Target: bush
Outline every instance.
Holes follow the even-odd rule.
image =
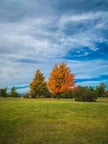
[[[23,98],[30,98],[30,94],[29,93],[25,93],[23,96]]]
[[[108,92],[107,90],[103,96],[104,97],[108,97]]]
[[[45,98],[51,98],[51,93],[48,91],[46,91],[46,93],[44,95]]]
[[[63,98],[73,98],[72,93],[72,91],[67,91],[69,92],[63,92],[60,97]]]
[[[76,101],[89,102],[95,102],[97,98],[96,92],[92,87],[88,87],[78,86],[79,87],[75,90],[73,90],[73,97],[74,97]]]
[[[36,95],[35,91],[30,91],[29,93],[29,97],[34,98],[36,98],[37,97],[37,93]]]

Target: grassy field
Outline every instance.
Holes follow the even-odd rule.
[[[12,98],[0,98],[0,144],[107,144],[108,142],[108,98],[102,98],[98,99],[98,101],[94,103],[78,102],[74,102],[74,100],[67,100],[45,99],[34,99]]]

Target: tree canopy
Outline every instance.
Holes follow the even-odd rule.
[[[50,76],[48,80],[47,84],[49,91],[53,94],[61,94],[62,92],[66,92],[71,90],[73,86],[75,86],[74,78],[74,74],[72,74],[70,68],[68,67],[67,66],[65,63],[61,63],[59,67],[56,63],[54,67],[54,69],[53,67],[51,74],[50,72]]]
[[[35,73],[34,77],[31,83],[30,84],[30,90],[32,94],[32,97],[37,97],[43,95],[45,94],[43,93],[45,93],[47,89],[44,75],[42,74],[40,70],[37,70]]]

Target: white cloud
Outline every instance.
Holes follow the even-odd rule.
[[[69,67],[70,67],[72,71],[75,75],[75,78],[81,80],[79,79],[84,79],[95,78],[100,77],[102,75],[107,75],[108,63],[107,61],[102,60],[98,60],[82,61],[73,61],[71,60],[66,62]]]
[[[62,25],[62,26],[70,22],[80,22],[83,21],[81,22],[86,21],[90,20],[88,21],[93,20],[94,20],[98,18],[100,18],[103,13],[104,12],[94,12],[96,13],[92,12],[87,12],[89,13],[83,13],[75,15],[71,15],[67,14],[69,15],[64,15],[62,16],[60,21],[60,25]]]
[[[63,61],[66,62],[76,75],[76,78],[80,79],[84,78],[95,77],[98,75],[101,75],[101,73],[106,73],[106,68],[103,64],[107,65],[107,62],[99,61],[98,60],[94,61],[90,61],[85,62],[79,61],[71,61],[61,58],[64,56],[71,50],[75,50],[77,47],[77,50],[86,46],[90,48],[91,50],[96,51],[97,49],[93,43],[98,42],[108,41],[100,35],[97,35],[97,28],[102,28],[105,22],[106,24],[107,18],[105,21],[106,13],[102,12],[98,12],[96,13],[88,13],[79,15],[71,15],[73,16],[64,15],[60,18],[52,17],[45,17],[27,18],[17,22],[6,22],[8,23],[2,22],[0,24],[0,81],[0,86],[4,86],[11,85],[9,86],[18,85],[23,85],[23,82],[25,82],[24,85],[28,85],[32,78],[36,69],[40,69],[45,75],[47,79],[52,68],[55,63],[59,63]],[[98,18],[102,19],[103,17],[102,24],[99,25],[97,24],[93,24],[90,30],[88,24],[84,24],[85,29],[77,32],[77,29],[72,35],[68,35],[63,31],[66,27],[66,24],[71,22],[76,24],[81,22],[88,21],[93,21]],[[25,62],[21,60],[30,61],[32,62],[30,63]],[[86,52],[83,54],[87,55],[90,53]],[[36,61],[33,64],[32,61]],[[80,51],[79,54],[80,56]]]
[[[69,15],[64,15],[62,16],[58,25],[59,27],[59,32],[58,34],[62,41],[64,45],[69,45],[74,48],[77,47],[83,47],[85,46],[90,48],[91,50],[95,51],[98,49],[95,47],[95,43],[98,42],[108,42],[107,38],[103,37],[102,32],[104,29],[108,30],[108,12],[105,12],[102,11],[98,12],[92,12],[80,14],[75,15],[67,14]],[[72,31],[70,36],[64,32],[64,30],[66,31],[67,27],[69,32],[69,30]],[[68,23],[70,25],[69,29],[67,26]],[[103,26],[105,27],[102,27]]]

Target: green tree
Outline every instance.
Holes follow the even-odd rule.
[[[72,91],[73,90],[61,93],[61,98],[70,98],[68,99],[73,98],[72,94]]]
[[[18,97],[18,92],[17,92],[15,87],[13,87],[11,88],[10,97]]]
[[[6,86],[5,88],[1,88],[0,91],[0,96],[5,97],[9,96],[8,95],[7,90],[8,90]]]
[[[47,90],[47,88],[44,75],[42,74],[40,70],[37,70],[35,73],[34,77],[31,83],[30,84],[30,89],[31,97],[35,98],[36,97],[44,96]]]
[[[103,97],[105,95],[105,91],[106,85],[104,83],[100,83],[100,85],[96,87],[96,90],[98,97]]]
[[[90,102],[95,102],[97,98],[96,91],[91,87],[89,87],[85,86],[87,87],[82,86],[78,86],[74,91],[73,89],[73,97],[74,97],[76,101]]]

